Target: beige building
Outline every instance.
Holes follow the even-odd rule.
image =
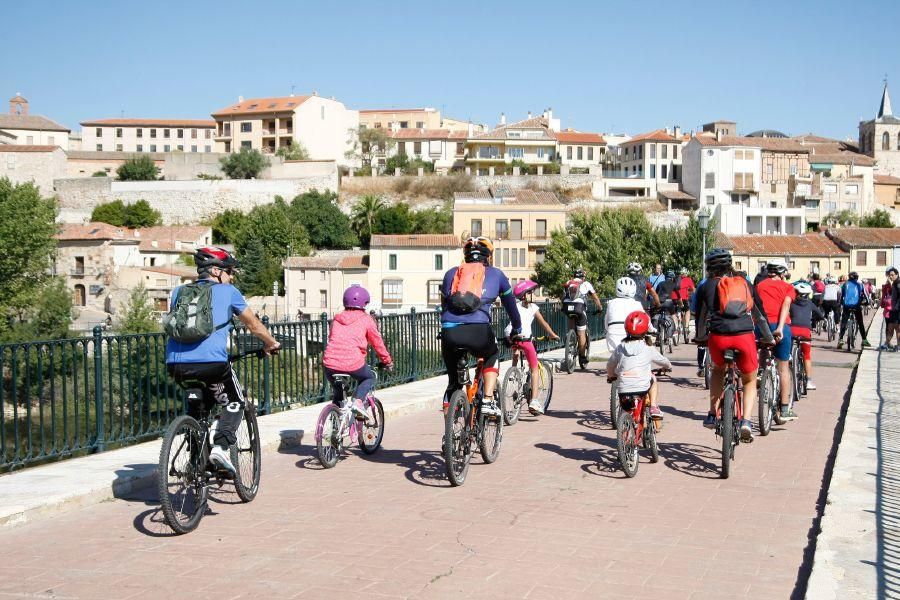
[[[410,234],[406,235],[373,235],[370,242],[369,267],[369,290],[372,297],[372,307],[387,312],[407,312],[412,308],[419,310],[432,309],[440,305],[440,287],[445,272],[462,261],[461,243],[458,237],[452,234]]]
[[[799,174],[790,176],[788,183],[789,203],[796,207],[804,207],[805,218],[810,228],[817,227],[830,215],[847,210],[861,216],[868,214],[876,208],[875,190],[873,169],[875,161],[867,156],[851,151],[832,151],[821,146],[812,148],[807,156],[808,164],[808,175],[804,177]]]
[[[826,233],[841,249],[849,253],[850,266],[847,271],[857,271],[862,279],[867,279],[878,285],[884,282],[886,268],[900,265],[900,228],[863,228],[851,227],[849,228],[828,229]]]
[[[768,262],[775,259],[784,259],[788,265],[792,279],[798,279],[817,272],[822,278],[829,272],[836,278],[841,275],[846,275],[850,269],[850,254],[833,241],[825,233],[807,233],[799,235],[746,235],[718,236],[717,243],[732,250],[735,268],[749,273],[751,279]]]
[[[441,112],[433,108],[428,107],[424,108],[398,109],[363,109],[359,111],[359,124],[368,128],[401,129],[418,129],[435,130],[440,129],[453,132],[470,132],[470,126],[475,133],[482,133],[485,129],[484,125],[471,123],[467,121],[442,116]]]
[[[215,120],[165,119],[118,119],[114,118],[82,122],[82,150],[87,151],[147,152],[212,152],[214,148]]]
[[[351,136],[359,127],[359,112],[345,108],[344,104],[332,98],[325,98],[314,95],[248,99],[239,98],[238,103],[211,114],[216,121],[215,146],[217,152],[235,152],[243,148],[255,149],[265,153],[275,153],[277,149],[295,142],[302,144],[312,160],[333,160],[340,164],[351,164],[352,160],[345,158],[345,153],[352,148]]]
[[[606,163],[606,142],[601,134],[578,132],[569,129],[556,133],[558,155],[562,164],[577,168],[588,168],[602,165]]]
[[[494,190],[490,192],[460,192],[455,194],[454,211],[454,233],[457,237],[457,242],[470,236],[488,236],[495,244],[494,265],[503,270],[512,282],[532,278],[536,265],[544,260],[546,247],[554,230],[566,228],[566,208],[553,192],[536,192],[529,190],[519,190],[512,192]]]
[[[31,146],[58,146],[64,151],[69,149],[69,139],[70,129],[43,116],[29,114],[29,104],[27,100],[17,93],[9,102],[9,114],[0,114],[0,134],[4,143]]]
[[[59,146],[51,145],[38,146],[34,145],[0,144],[0,177],[7,177],[15,184],[33,182],[46,197],[54,194],[54,179],[66,176],[67,161],[66,154]]]
[[[881,101],[877,115],[875,119],[859,122],[859,151],[875,159],[876,164],[875,170],[878,175],[890,175],[900,177],[900,118],[893,115],[887,82],[885,82]]]
[[[892,209],[900,205],[900,177],[896,177],[888,175],[874,175],[874,192],[877,205],[882,208]]]
[[[302,318],[317,319],[323,312],[329,317],[342,310],[342,296],[345,289],[354,283],[369,288],[368,269],[368,258],[365,252],[351,251],[325,250],[308,257],[290,256],[283,263],[284,270],[286,314],[289,320],[298,320]]]
[[[539,117],[532,117],[530,113],[527,119],[506,125],[505,115],[501,115],[500,124],[494,129],[488,132],[470,135],[466,143],[467,153],[466,164],[472,167],[477,175],[492,175],[506,172],[513,161],[522,161],[528,166],[540,167],[549,165],[557,161],[557,142],[556,135],[560,127],[559,119],[554,119],[551,110],[547,110]]]
[[[643,186],[635,190],[635,195],[656,198],[658,189],[677,190],[682,179],[682,147],[690,138],[681,134],[681,128],[676,126],[672,130],[660,129],[637,135],[619,144],[619,169],[615,172],[610,173],[611,177],[642,181]]]
[[[420,159],[427,162],[433,162],[435,171],[439,173],[446,173],[454,169],[462,169],[465,165],[467,135],[465,131],[450,131],[443,129],[394,129],[389,132],[390,137],[395,141],[395,146],[383,157],[378,158],[378,166],[383,166],[388,157],[404,153],[410,159]]]

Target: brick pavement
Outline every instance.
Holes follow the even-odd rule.
[[[219,493],[197,531],[186,536],[170,536],[153,497],[103,503],[0,533],[0,597],[89,598],[321,598],[339,594],[380,598],[566,598],[658,598],[696,600],[722,597],[785,598],[801,594],[808,566],[805,562],[826,463],[855,355],[816,348],[818,389],[797,408],[801,419],[747,446],[740,446],[730,480],[718,479],[719,443],[700,423],[706,409],[705,393],[694,376],[694,347],[676,349],[676,369],[661,390],[667,421],[660,438],[661,462],[653,466],[643,460],[636,478],[627,480],[618,468],[607,412],[608,387],[601,371],[558,376],[552,415],[536,419],[527,416],[506,431],[500,459],[492,466],[475,459],[465,487],[450,488],[438,453],[443,424],[436,410],[407,415],[389,423],[383,448],[371,459],[354,454],[330,471],[320,469],[310,446],[264,456],[262,490],[252,505],[240,505],[233,493]]]

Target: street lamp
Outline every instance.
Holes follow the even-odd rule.
[[[702,245],[702,256],[701,258],[703,278],[706,279],[706,268],[705,264],[706,246],[706,234],[709,224],[710,216],[705,207],[700,210],[697,216],[699,226],[701,231]]]

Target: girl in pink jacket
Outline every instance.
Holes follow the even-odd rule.
[[[358,416],[366,417],[361,401],[374,388],[375,374],[366,363],[367,347],[371,344],[380,360],[388,370],[392,369],[392,360],[374,320],[365,310],[370,301],[370,296],[366,289],[355,283],[343,293],[344,311],[336,315],[332,323],[323,359],[325,374],[334,391],[333,402],[339,405],[342,394],[341,386],[334,379],[335,374],[348,374],[359,383],[354,395],[353,410]]]

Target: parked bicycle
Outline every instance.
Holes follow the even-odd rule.
[[[450,396],[444,409],[445,417],[445,430],[442,442],[442,450],[448,477],[452,485],[461,486],[465,481],[475,446],[478,446],[484,463],[493,463],[499,455],[502,440],[503,416],[484,414],[482,408],[484,360],[479,358],[476,365],[474,379],[470,377],[466,349],[459,349],[460,357],[457,367],[459,389],[455,390]],[[494,402],[499,407],[499,393],[495,389]]]
[[[385,430],[383,404],[370,392],[362,402],[366,417],[354,415],[352,408],[353,399],[348,395],[354,378],[346,374],[336,374],[333,379],[341,385],[342,396],[340,406],[332,402],[327,403],[319,415],[316,431],[316,441],[319,460],[323,467],[328,468],[334,467],[343,453],[356,441],[363,453],[369,455],[377,451],[381,444]],[[379,365],[379,370],[383,369],[385,365]]]
[[[502,383],[500,397],[505,425],[514,425],[518,420],[523,407],[527,405],[531,396],[532,385],[537,385],[534,397],[543,408],[544,415],[546,414],[552,397],[554,361],[546,359],[539,359],[539,381],[532,382],[532,374],[527,362],[524,352],[518,342],[529,341],[524,339],[516,339],[511,342],[512,354],[512,364],[507,370]],[[533,341],[544,341],[547,337],[536,337]]]
[[[656,436],[659,430],[659,422],[653,420],[650,414],[650,403],[648,393],[626,393],[618,394],[619,409],[616,420],[617,451],[619,460],[623,470],[628,477],[632,478],[637,474],[639,463],[639,446],[650,451],[650,463],[656,463],[659,459],[659,452]],[[656,376],[660,375],[665,371],[655,370]],[[615,378],[607,380],[614,384]]]
[[[250,502],[256,497],[259,488],[261,467],[261,455],[256,406],[250,398],[245,398],[242,422],[236,432],[236,443],[230,447],[230,460],[237,470],[234,474],[215,465],[208,459],[218,422],[218,411],[212,411],[217,405],[207,385],[200,381],[186,380],[181,382],[189,412],[198,416],[182,415],[175,419],[167,429],[162,442],[157,472],[158,492],[165,521],[179,535],[195,530],[206,511],[211,486],[223,487],[226,481],[232,481],[237,495],[243,502]],[[263,356],[258,349],[229,357],[230,363],[251,355]]]

